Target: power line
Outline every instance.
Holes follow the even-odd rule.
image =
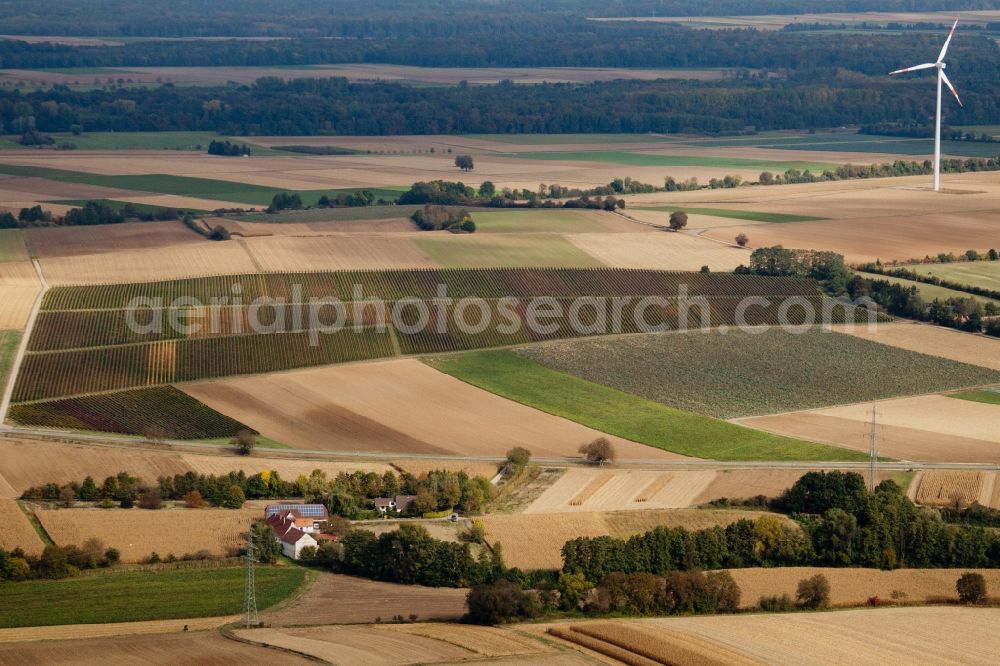
[[[254,569],[255,561],[254,534],[253,525],[251,524],[248,534],[247,542],[245,598],[243,618],[244,626],[248,628],[259,626],[255,594],[255,573]]]

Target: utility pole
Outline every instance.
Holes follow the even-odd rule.
[[[252,522],[247,537],[246,570],[245,598],[243,624],[248,628],[259,626],[255,595],[255,576],[254,567],[255,563],[254,534]]]
[[[874,491],[877,484],[878,450],[877,415],[877,402],[873,402],[869,437],[870,441],[869,482],[869,491]]]

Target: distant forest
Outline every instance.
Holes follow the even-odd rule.
[[[86,46],[0,41],[0,69],[79,68],[80,88],[57,87],[33,92],[9,84],[0,89],[0,132],[34,136],[31,132],[208,130],[234,135],[663,132],[720,133],[894,123],[926,124],[933,111],[933,89],[930,74],[888,80],[889,69],[932,59],[945,34],[825,33],[814,31],[697,30],[677,25],[589,21],[588,16],[776,13],[814,11],[981,9],[1000,6],[1000,0],[722,0],[708,4],[671,0],[553,0],[546,2],[479,0],[186,0],[138,2],[122,0],[11,0],[0,4],[4,32],[121,36],[169,36],[175,39],[129,40],[117,45]],[[104,68],[154,66],[304,66],[339,63],[375,63],[437,67],[722,68],[730,75],[721,81],[618,81],[590,84],[416,86],[385,83],[350,83],[341,79],[286,81],[262,78],[255,85],[124,87]],[[960,111],[948,106],[950,124],[1000,123],[1000,46],[980,29],[957,36],[949,54],[949,73],[967,106]],[[217,36],[296,36],[292,39],[196,39]]]
[[[822,12],[919,11],[997,9],[997,0],[714,0],[705,3],[686,0],[480,0],[147,0],[7,0],[0,4],[0,21],[6,34],[152,37],[257,36],[368,38],[460,37],[477,32],[483,34],[554,33],[583,24],[588,17],[797,14]]]

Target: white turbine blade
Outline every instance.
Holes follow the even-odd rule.
[[[938,58],[936,62],[942,62],[945,56],[957,26],[958,20],[956,19],[948,35]]]
[[[941,71],[941,76],[943,81],[947,85],[951,92],[954,96],[960,107],[964,107],[955,88],[948,78],[944,71]]]
[[[927,63],[923,64],[890,72],[889,75],[892,76],[903,73],[909,72],[936,67],[936,63]]]

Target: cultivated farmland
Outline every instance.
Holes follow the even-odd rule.
[[[995,477],[993,473],[966,471],[929,471],[921,474],[919,485],[916,491],[916,502],[925,505],[943,507],[966,507],[975,502],[987,507],[992,499]]]
[[[1000,290],[1000,262],[975,261],[977,262],[958,262],[935,264],[915,264],[904,267],[919,273],[932,276],[960,284],[980,287],[989,289]]]
[[[880,325],[873,330],[866,327],[839,327],[835,330],[878,343],[920,353],[993,369],[1000,370],[1000,341],[986,337],[972,335],[944,327],[905,322],[894,322]]]
[[[124,562],[139,562],[155,552],[163,558],[172,553],[176,556],[207,550],[214,556],[224,556],[234,553],[244,546],[246,533],[252,520],[261,518],[263,511],[249,506],[239,510],[206,508],[202,509],[177,508],[154,510],[132,509],[37,509],[35,513],[52,539],[60,545],[82,544],[93,537],[101,540],[106,546],[118,549]]]
[[[29,555],[36,556],[40,554],[44,546],[43,542],[25,514],[15,500],[0,498],[0,549],[9,551],[19,547]]]
[[[849,653],[852,663],[877,666],[889,663],[992,664],[1000,644],[991,628],[1000,618],[1000,610],[956,608],[901,608],[872,611],[862,610],[816,614],[772,614],[584,623],[555,627],[549,630],[554,635],[633,664],[679,663],[704,664],[840,664]]]
[[[518,352],[544,365],[675,407],[723,418],[784,411],[985,384],[1000,380],[1000,373],[867,342],[858,338],[816,330],[800,334],[775,330],[763,332],[695,333],[662,334],[616,339],[579,340],[536,346]]]
[[[524,513],[549,513],[642,510],[690,507],[694,500],[712,481],[717,473],[713,471],[688,471],[667,473],[654,471],[570,469],[529,506],[525,509]]]

